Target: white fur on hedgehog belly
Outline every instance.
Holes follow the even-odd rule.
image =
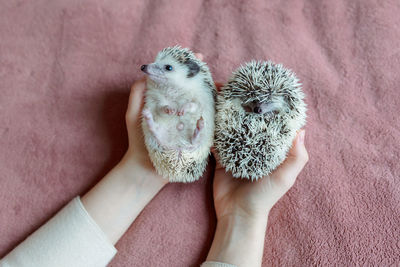
[[[160,146],[151,134],[145,134],[145,144],[149,154],[149,156],[158,174],[166,178],[171,182],[192,182],[198,179],[204,172],[207,163],[207,159],[210,153],[209,146],[205,145],[200,147],[194,151],[191,151],[183,149],[180,151],[172,149],[165,149]],[[143,129],[147,129],[144,131],[148,133],[147,125],[143,120],[142,125]],[[205,127],[209,122],[210,121],[205,121]],[[182,143],[186,143],[188,141],[182,141]],[[174,127],[175,123],[170,125]],[[210,136],[213,134],[206,133]],[[206,132],[201,133],[205,134]]]
[[[287,115],[276,114],[270,113],[261,115],[247,112],[241,106],[239,99],[227,100],[219,95],[217,101],[216,125],[215,134],[215,145],[218,151],[221,164],[225,166],[226,170],[232,172],[233,177],[256,180],[271,173],[273,170],[283,162],[291,146],[296,133],[305,123],[305,116],[299,116],[291,118]],[[283,125],[288,125],[289,132],[283,134],[280,132]],[[239,143],[241,139],[243,143]]]

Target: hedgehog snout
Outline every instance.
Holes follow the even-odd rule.
[[[156,81],[162,81],[166,79],[165,74],[163,70],[159,65],[155,63],[150,63],[152,64],[143,65],[141,66],[141,70],[145,73],[150,76],[150,78]]]
[[[260,106],[256,106],[255,108],[254,106],[253,112],[257,114],[261,114],[262,112],[262,108]]]
[[[265,113],[265,108],[262,103],[256,102],[258,101],[254,101],[247,104],[242,104],[243,109],[247,112],[249,112],[257,114],[261,114]]]

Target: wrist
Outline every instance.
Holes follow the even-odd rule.
[[[267,225],[267,221],[268,215],[263,217],[244,216],[237,214],[229,214],[218,219],[217,226],[213,243],[207,258],[208,261],[224,262],[237,265],[238,266],[261,266],[265,234]]]
[[[235,221],[238,223],[255,224],[261,224],[267,222],[270,210],[271,209],[263,207],[261,208],[251,208],[247,207],[245,208],[241,208],[240,205],[235,205],[229,209],[225,209],[224,211],[217,212],[217,220],[220,221],[228,221],[226,220]]]
[[[166,183],[162,178],[156,175],[134,160],[130,157],[124,157],[101,181],[81,198],[83,205],[94,220],[107,236],[114,245],[130,225],[144,208]]]
[[[113,169],[119,172],[125,177],[127,181],[127,185],[130,185],[144,187],[152,187],[160,189],[169,182],[168,180],[163,178],[156,174],[154,168],[151,164],[151,162],[146,161],[146,159],[139,160],[137,157],[131,155],[128,150],[124,156],[118,164]]]
[[[218,219],[217,224],[219,224],[222,226],[231,225],[238,229],[244,230],[245,229],[256,231],[257,230],[262,229],[264,230],[267,223],[268,217],[268,213],[262,215],[247,215],[239,213],[230,213],[232,214],[227,214],[219,218]]]

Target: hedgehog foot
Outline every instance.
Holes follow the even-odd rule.
[[[150,132],[151,132],[157,141],[160,145],[164,145],[163,144],[161,136],[162,136],[160,129],[161,127],[154,121],[153,116],[150,110],[148,109],[143,109],[142,114],[146,122]]]
[[[179,116],[183,116],[184,114],[188,112],[193,113],[197,110],[197,106],[199,106],[194,102],[187,102],[189,103],[185,103],[182,107],[182,108],[177,111],[177,115]]]
[[[191,143],[192,145],[198,143],[199,139],[199,136],[201,131],[204,127],[204,120],[201,116],[200,118],[196,124],[196,129],[195,127],[194,132],[191,139]]]
[[[174,115],[176,113],[176,109],[173,108],[167,105],[166,105],[162,107],[162,111],[167,114],[170,115]]]

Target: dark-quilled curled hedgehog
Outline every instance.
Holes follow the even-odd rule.
[[[252,61],[240,67],[234,72],[227,84],[222,87],[217,97],[215,125],[215,138],[214,143],[221,165],[225,167],[226,171],[230,171],[235,178],[242,178],[257,180],[269,174],[284,161],[298,130],[306,124],[306,105],[303,100],[304,96],[298,79],[292,71],[270,61]]]

